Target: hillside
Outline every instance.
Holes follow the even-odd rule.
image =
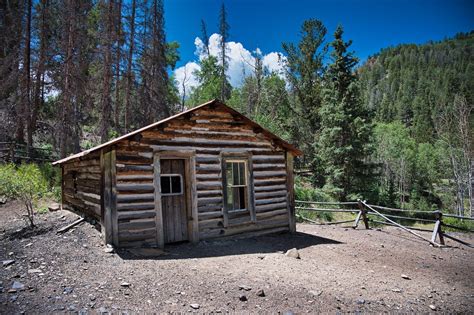
[[[375,120],[381,122],[387,122],[400,121],[411,127],[412,136],[419,142],[432,142],[434,134],[434,126],[433,119],[442,107],[449,105],[453,102],[454,94],[459,93],[464,94],[469,104],[474,100],[474,30],[469,33],[459,33],[454,38],[436,42],[429,42],[423,45],[405,44],[383,49],[377,54],[369,59],[358,69],[360,77],[361,91],[364,103],[375,112]]]

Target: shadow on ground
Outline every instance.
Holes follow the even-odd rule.
[[[146,259],[167,260],[197,258],[214,257],[249,254],[258,254],[284,252],[290,249],[295,248],[300,249],[317,245],[332,244],[341,244],[341,242],[331,239],[320,237],[306,233],[298,232],[293,234],[287,233],[248,238],[223,240],[214,240],[202,241],[196,244],[187,243],[173,244],[167,245],[164,252],[158,249],[128,250],[119,250],[117,254],[124,259]]]

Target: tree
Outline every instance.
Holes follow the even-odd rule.
[[[231,89],[230,85],[226,83],[228,83],[226,72],[228,68],[227,43],[229,35],[229,29],[230,27],[227,21],[227,15],[224,4],[223,2],[222,4],[219,17],[219,25],[220,43],[219,41],[220,50],[219,54],[220,62],[219,74],[220,80],[220,99],[224,101],[230,97]]]
[[[317,165],[314,160],[315,155],[313,146],[314,138],[320,127],[319,111],[321,104],[321,89],[322,75],[324,71],[323,59],[326,53],[326,49],[323,45],[325,37],[327,31],[322,22],[315,19],[311,19],[303,22],[300,42],[296,45],[292,43],[283,43],[282,46],[286,54],[285,67],[287,79],[296,98],[292,107],[293,111],[291,119],[293,120],[291,129],[292,137],[291,141],[299,146],[305,153],[305,159],[314,165]]]
[[[191,106],[192,105],[200,104],[209,100],[219,98],[221,94],[221,76],[220,78],[221,70],[221,65],[218,64],[218,59],[214,56],[211,55],[201,61],[199,70],[195,71],[195,75],[199,83],[199,85],[193,89],[188,102]],[[226,79],[225,83],[230,91],[231,89],[230,83]]]
[[[208,38],[207,28],[204,20],[201,19],[201,34],[203,42],[204,43],[207,55],[208,56],[210,55],[209,42],[209,36]]]
[[[131,102],[132,86],[134,81],[132,69],[135,44],[135,26],[136,4],[136,0],[132,0],[131,7],[131,13],[129,19],[129,34],[127,64],[126,84],[125,97],[124,122],[124,131],[128,133],[129,126]]]
[[[358,62],[353,52],[348,51],[352,41],[344,42],[343,37],[343,30],[340,25],[336,30],[334,35],[335,39],[331,44],[332,49],[331,56],[332,62],[329,66],[324,78],[324,85],[322,106],[319,112],[321,125],[319,136],[316,142],[316,151],[325,171],[327,185],[331,188],[340,200],[346,200],[350,194],[361,193],[365,187],[364,178],[369,166],[365,161],[369,155],[369,143],[371,135],[371,126],[368,113],[364,108],[360,100],[356,77],[353,71]]]

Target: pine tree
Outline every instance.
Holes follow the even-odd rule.
[[[363,107],[360,100],[356,77],[353,71],[358,61],[353,52],[348,51],[352,41],[346,42],[342,39],[343,29],[339,25],[334,35],[335,39],[331,44],[333,50],[330,57],[332,61],[325,75],[322,106],[320,110],[321,124],[320,134],[316,144],[317,153],[326,174],[327,187],[332,189],[339,199],[344,200],[352,193],[356,193],[361,191],[364,170],[367,167],[364,162],[368,154],[368,144],[371,132],[371,125],[368,121],[368,114]]]
[[[219,55],[220,59],[220,96],[221,100],[225,101],[229,98],[231,93],[231,89],[227,83],[227,79],[226,72],[228,68],[227,43],[226,43],[228,39],[229,35],[229,29],[230,27],[227,21],[227,15],[224,4],[222,2],[219,19],[219,23],[220,43],[220,51]]]

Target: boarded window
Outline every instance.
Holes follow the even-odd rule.
[[[230,160],[225,162],[226,178],[225,188],[226,190],[226,209],[229,211],[244,210],[248,209],[247,200],[247,173],[246,175],[247,169],[246,161],[238,161]]]
[[[160,176],[161,192],[162,196],[179,195],[183,194],[183,190],[182,175],[178,174],[163,174]]]

